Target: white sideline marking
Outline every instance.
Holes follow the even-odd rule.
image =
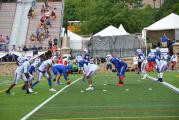
[[[179,118],[179,116],[133,116],[129,117],[125,116],[121,117],[123,116],[119,116],[117,117],[100,117],[86,118],[69,118],[63,119],[65,118],[59,119],[44,119],[47,120],[96,120],[111,119],[142,119],[140,120],[145,119],[162,118]]]
[[[81,77],[71,83],[70,85],[67,85],[60,90],[49,98],[35,108],[30,112],[20,119],[21,120],[26,120],[27,119],[33,114],[46,104],[60,93],[67,88],[75,83],[81,79],[83,78]]]
[[[179,88],[176,87],[166,82],[158,82],[160,83],[164,86],[170,89],[179,94]],[[148,75],[147,76],[148,78],[154,81],[157,81],[157,79]]]

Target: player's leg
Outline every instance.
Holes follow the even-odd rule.
[[[53,87],[52,89],[52,76],[51,78],[47,72],[46,71],[43,75],[48,81],[49,89],[50,87],[49,91],[51,91],[55,92],[56,91]]]
[[[24,80],[26,89],[26,93],[29,94],[33,92],[31,88],[30,89],[31,85],[30,87],[30,82],[32,78],[33,77],[29,77],[29,79],[27,79],[25,75],[22,75],[22,79]]]
[[[146,71],[147,61],[143,61],[141,67],[141,72],[143,77],[142,78],[142,79],[146,79],[147,74]]]
[[[37,80],[32,84],[32,88],[34,88],[40,81],[43,74],[43,73],[37,70]]]
[[[14,88],[17,84],[19,80],[21,77],[21,75],[16,73],[15,74],[14,79],[11,85],[10,86],[6,91],[7,94],[12,94],[10,92],[12,88]]]
[[[86,78],[88,82],[88,86],[89,85],[87,89],[86,87],[87,92],[89,90],[94,90],[92,78],[92,76],[94,73],[94,71],[90,70],[89,71],[85,73]]]
[[[127,65],[123,65],[118,71],[119,81],[117,84],[117,86],[123,86],[124,84],[125,73],[127,69]]]

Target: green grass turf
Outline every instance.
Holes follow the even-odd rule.
[[[126,73],[125,86],[123,87],[119,87],[115,86],[118,79],[115,74],[103,74],[99,73],[101,74],[97,74],[93,77],[95,90],[91,92],[88,92],[84,90],[87,86],[87,82],[80,81],[71,86],[58,95],[38,111],[32,115],[29,119],[31,120],[58,119],[86,119],[107,119],[111,120],[113,119],[136,120],[140,119],[145,120],[179,120],[179,94],[175,93],[169,89],[159,84],[148,79],[146,80],[141,80],[139,75],[134,73]],[[48,92],[47,82],[44,80],[34,89],[39,93],[37,94],[27,95],[18,87],[14,89],[15,95],[13,96],[7,96],[4,92],[0,92],[0,120],[14,120],[19,119],[25,115],[38,105],[51,96],[54,93]],[[178,73],[166,73],[165,77],[176,75]],[[0,84],[0,90],[8,87],[3,84]],[[74,79],[79,78],[78,74],[70,77]],[[56,89],[61,89],[64,85],[60,86],[55,86]],[[173,84],[178,84],[176,77]],[[4,77],[9,81],[12,77]],[[151,73],[154,78],[156,73]],[[3,77],[0,77],[0,81],[4,79]],[[79,92],[82,90],[86,92]]]
[[[178,88],[179,88],[179,72],[165,72],[164,75],[164,81],[169,83],[173,85]],[[156,78],[157,78],[157,73],[155,72],[153,73],[152,71],[151,73],[147,73],[150,75]]]

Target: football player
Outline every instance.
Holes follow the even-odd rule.
[[[29,70],[30,65],[33,61],[33,59],[29,57],[27,58],[23,57],[19,57],[17,60],[18,67],[17,68],[15,72],[15,74],[13,82],[10,86],[6,91],[6,93],[10,95],[12,93],[10,92],[12,88],[13,88],[17,85],[19,80],[21,79],[25,81],[25,83],[26,93],[28,94],[33,92],[31,88],[30,89],[29,80],[30,82],[33,78],[33,76],[29,74],[28,70]]]
[[[32,88],[34,88],[34,86],[35,86],[40,82],[42,75],[46,78],[47,78],[49,87],[50,87],[49,91],[51,91],[55,92],[56,91],[53,87],[52,89],[52,82],[51,81],[52,77],[50,71],[50,67],[51,69],[52,65],[56,63],[58,59],[57,56],[53,56],[52,58],[44,61],[42,63],[37,70],[37,81],[32,84]]]
[[[60,81],[59,80],[62,74],[63,74],[65,81],[66,79],[67,85],[68,85],[72,82],[68,79],[67,74],[68,71],[67,66],[66,66],[62,64],[57,64],[53,66],[52,65],[52,70],[55,76],[55,78],[56,84],[60,84]]]
[[[107,54],[106,59],[110,60],[110,61],[115,67],[117,71],[117,76],[119,76],[119,82],[115,85],[119,86],[123,86],[124,85],[124,81],[125,73],[127,69],[128,66],[127,63],[126,63],[121,60],[117,58],[112,56],[113,55],[108,55]]]

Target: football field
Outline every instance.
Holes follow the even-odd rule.
[[[118,79],[115,73],[98,73],[93,77],[95,90],[93,91],[85,91],[88,83],[77,79],[81,77],[81,75],[74,75],[70,76],[71,80],[76,82],[65,89],[66,83],[62,78],[63,85],[58,86],[54,85],[57,90],[63,89],[54,97],[50,97],[56,93],[52,92],[49,92],[47,82],[45,79],[34,89],[35,93],[30,95],[25,94],[25,91],[21,90],[22,82],[19,83],[17,87],[12,90],[13,96],[6,95],[4,90],[9,86],[9,84],[12,80],[12,76],[6,77],[8,76],[0,77],[0,120],[19,120],[25,116],[34,109],[38,107],[42,103],[50,98],[53,98],[46,103],[48,104],[43,104],[36,112],[30,115],[29,120],[102,120],[100,119],[111,120],[115,119],[124,120],[179,120],[179,95],[173,91],[157,82],[152,81],[148,79],[144,80],[141,80],[141,76],[139,74],[128,72],[125,79],[125,87],[118,87],[115,85]],[[179,88],[179,73],[176,72],[164,73],[165,81]],[[156,78],[157,73],[150,73],[150,75]]]

